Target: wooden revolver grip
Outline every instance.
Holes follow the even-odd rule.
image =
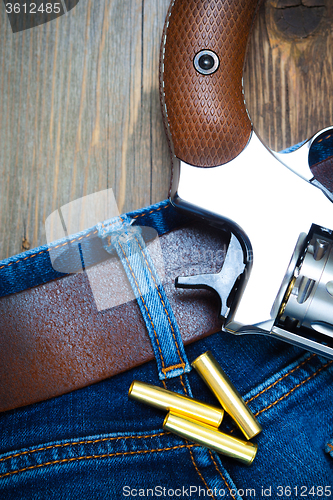
[[[248,38],[259,0],[174,0],[171,5],[167,16],[162,40],[160,69],[161,73],[161,96],[162,108],[167,130],[174,154],[183,161],[189,164],[205,167],[217,166],[231,161],[242,151],[248,142],[252,126],[245,107],[242,85],[242,75]],[[219,67],[211,74],[202,74],[195,67],[194,58],[203,50],[209,50],[218,56]]]

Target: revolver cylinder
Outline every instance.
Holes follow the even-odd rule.
[[[279,312],[278,322],[285,328],[296,331],[306,327],[316,337],[326,336],[333,337],[333,240],[331,232],[315,231],[307,242],[304,250],[300,256],[297,264],[294,270]]]

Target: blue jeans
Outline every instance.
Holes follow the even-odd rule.
[[[333,362],[270,338],[257,336],[234,336],[224,333],[217,333],[184,348],[190,362],[207,350],[211,350],[261,423],[263,430],[254,441],[258,443],[258,453],[250,468],[163,431],[164,413],[128,399],[127,395],[130,384],[135,379],[161,386],[155,361],[94,385],[44,402],[0,414],[0,499],[70,499],[114,499],[144,497],[153,498],[226,498],[230,499],[253,498],[325,498],[332,495],[333,473],[333,462],[325,447],[333,433],[332,393],[333,373]],[[43,250],[39,249],[40,260],[35,275],[31,267],[26,273],[28,260],[23,256],[16,257],[22,264],[8,268],[8,262],[0,263],[0,269],[11,272],[1,293],[12,293],[22,289],[22,275],[27,274],[25,288],[55,278]],[[191,372],[165,381],[168,389],[191,394],[196,398],[216,405],[216,401],[193,370]],[[161,222],[157,206],[152,209],[148,224],[154,226],[161,233],[171,229],[179,222],[172,208]],[[225,417],[221,430],[242,437],[230,419]]]

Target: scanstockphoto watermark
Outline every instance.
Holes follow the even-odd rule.
[[[209,489],[198,486],[181,486],[174,488],[170,488],[159,485],[152,488],[133,488],[129,486],[124,486],[122,492],[123,497],[132,498],[185,498],[231,498],[235,498],[239,497],[244,498],[271,498],[275,499],[279,498],[283,499],[292,498],[309,498],[314,499],[332,497],[332,487],[329,485],[312,485],[314,486],[297,485],[259,486],[257,489],[253,488],[228,489],[219,488]]]
[[[256,498],[256,489],[232,489],[232,490],[220,488],[209,489],[198,486],[181,486],[173,488],[158,485],[153,488],[133,488],[129,486],[124,486],[122,492],[123,497],[132,498],[200,498],[227,498],[240,496],[243,498]]]

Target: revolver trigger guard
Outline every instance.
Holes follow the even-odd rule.
[[[227,303],[228,298],[239,276],[243,273],[245,268],[243,251],[239,241],[232,233],[226,257],[222,267],[218,273],[198,275],[187,277],[178,277],[175,281],[175,286],[179,288],[195,288],[199,289],[206,288],[213,289],[219,295],[221,302],[221,307],[220,316],[226,318],[228,314],[229,310]]]

